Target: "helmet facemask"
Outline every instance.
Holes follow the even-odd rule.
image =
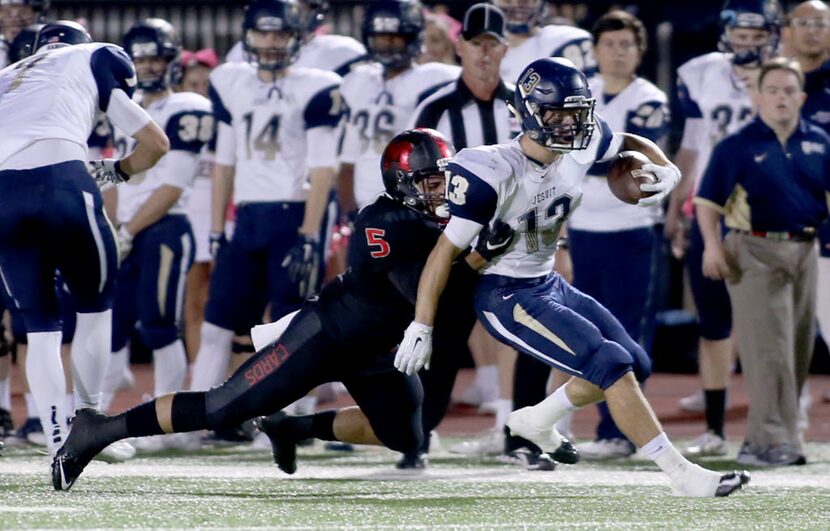
[[[564,107],[539,105],[530,99],[524,99],[524,104],[527,112],[536,122],[533,127],[527,127],[527,134],[535,142],[553,151],[564,152],[586,149],[590,142],[595,125],[594,115],[595,99],[582,96],[572,96],[567,98]]]
[[[300,47],[300,35],[296,32],[291,30],[263,29],[248,29],[245,38],[245,47],[249,62],[256,65],[258,69],[275,72],[288,67],[295,57]]]
[[[424,214],[431,219],[439,223],[448,221],[449,215],[449,207],[447,202],[446,187],[447,178],[445,172],[450,158],[438,159],[437,167],[420,170],[413,173],[411,189],[404,199],[404,204]]]

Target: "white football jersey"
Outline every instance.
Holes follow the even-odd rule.
[[[213,134],[214,124],[210,101],[202,96],[191,92],[179,92],[154,102],[145,108],[156,124],[164,130],[170,141],[170,150],[155,166],[143,173],[132,176],[129,181],[117,187],[118,198],[117,205],[117,219],[119,223],[128,223],[157,188],[163,185],[170,185],[182,188],[184,192],[177,202],[169,209],[168,214],[184,214],[188,193],[197,170],[199,155],[206,143],[210,141]],[[123,158],[135,149],[135,140],[115,127],[113,134],[117,158]]]
[[[8,51],[8,43],[0,37],[0,69],[5,68],[9,64]]]
[[[606,120],[611,130],[636,134],[647,138],[659,144],[664,140],[668,132],[669,116],[668,100],[666,94],[644,78],[636,78],[621,92],[608,99],[604,93],[604,81],[601,76],[594,76],[589,81],[592,95],[596,98],[596,112]],[[623,203],[612,194],[605,178],[608,168],[607,164],[597,164],[591,168],[584,180],[582,204],[572,216],[568,224],[570,228],[589,231],[619,231],[653,226],[662,219],[662,206],[644,207]]]
[[[702,119],[703,123],[699,136],[695,139],[684,139],[683,144],[694,147],[698,154],[695,181],[695,190],[707,165],[714,146],[727,135],[735,132],[752,119],[754,112],[750,92],[741,80],[735,75],[730,55],[719,52],[713,52],[690,60],[678,69],[678,89],[680,105],[685,117]]]
[[[515,228],[516,236],[507,251],[493,260],[485,269],[485,274],[495,274],[518,278],[533,278],[546,276],[553,270],[556,245],[561,227],[581,201],[583,180],[590,167],[597,161],[607,160],[617,153],[622,142],[621,135],[612,133],[606,122],[597,115],[595,131],[586,149],[567,153],[548,166],[540,166],[525,155],[520,145],[520,137],[508,143],[465,149],[459,152],[449,164],[450,183],[448,193],[451,217],[444,234],[458,247],[465,248],[472,240],[479,229],[498,218]]]
[[[382,152],[389,141],[397,134],[405,130],[418,103],[433,88],[456,79],[460,74],[460,67],[438,63],[416,65],[391,79],[384,79],[384,68],[378,62],[358,66],[343,79],[342,94],[348,109],[348,122],[345,127],[344,136],[339,161],[355,165],[354,183],[355,197],[358,207],[368,204],[380,193],[385,190],[379,169]]]
[[[235,204],[253,202],[305,201],[307,195],[306,181],[309,167],[334,167],[336,159],[335,129],[342,115],[342,104],[339,92],[341,77],[334,73],[291,66],[276,82],[262,82],[254,66],[247,63],[226,63],[210,73],[210,91],[216,120],[233,128],[233,161],[220,159],[220,155],[228,151],[220,134],[216,150],[218,163],[235,166],[234,191]],[[325,136],[325,141],[321,141],[321,137],[311,138],[315,134]]]
[[[509,48],[501,63],[501,77],[507,81],[515,84],[524,68],[532,62],[545,57],[563,57],[571,61],[589,77],[596,73],[596,64],[593,54],[593,42],[591,34],[580,28],[564,25],[548,25],[541,28],[521,44]]]
[[[299,66],[309,68],[316,68],[337,73],[342,76],[346,74],[355,62],[366,56],[366,50],[364,46],[353,38],[347,36],[327,34],[314,36],[311,40],[302,45],[292,66]],[[243,44],[241,41],[235,44],[226,56],[226,62],[247,62]]]
[[[47,139],[68,141],[82,147],[84,154],[99,111],[107,112],[112,91],[119,88],[131,96],[136,83],[134,67],[126,53],[118,46],[100,43],[92,43],[70,46],[38,53],[0,71],[0,168],[5,160],[37,141]]]

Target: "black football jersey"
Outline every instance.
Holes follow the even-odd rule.
[[[420,275],[425,263],[441,232],[440,227],[421,214],[386,196],[382,196],[362,210],[355,221],[354,232],[350,238],[347,270],[323,288],[320,294],[319,307],[323,326],[339,340],[380,349],[387,353],[400,339],[403,332],[414,316],[414,307]]]

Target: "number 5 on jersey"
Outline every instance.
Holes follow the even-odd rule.
[[[377,247],[377,249],[369,251],[372,258],[382,258],[389,255],[391,249],[389,243],[382,238],[385,236],[385,230],[374,228],[366,228],[365,231],[368,247]]]

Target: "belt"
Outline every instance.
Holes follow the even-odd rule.
[[[733,229],[734,232],[738,233],[771,240],[780,241],[812,242],[816,236],[814,229],[801,232],[775,231],[751,231],[737,230]]]

